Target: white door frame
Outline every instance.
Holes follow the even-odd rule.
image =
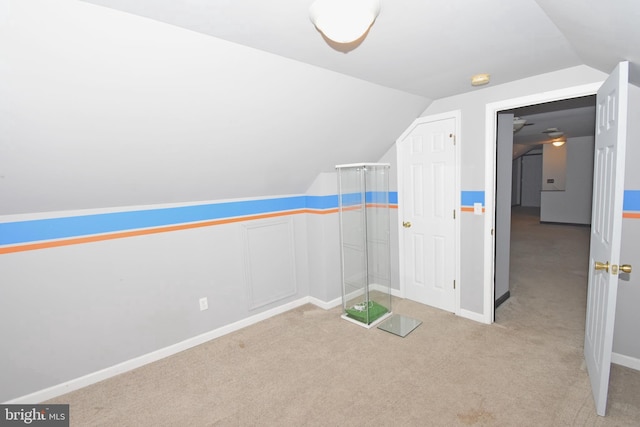
[[[455,279],[456,283],[455,294],[455,305],[454,314],[460,315],[460,202],[460,196],[461,192],[460,185],[460,145],[462,140],[461,135],[461,110],[454,110],[454,111],[433,115],[426,116],[417,118],[403,133],[396,141],[397,173],[398,201],[398,221],[397,221],[399,244],[399,280],[400,294],[401,298],[405,298],[406,286],[404,260],[405,256],[404,249],[404,235],[402,222],[403,214],[403,202],[401,198],[405,188],[403,180],[404,161],[400,144],[416,127],[423,124],[452,118],[455,119],[455,142],[456,146],[455,155],[455,174],[454,178],[455,194],[455,202],[454,206],[456,211],[455,234],[454,240],[455,244]]]
[[[486,104],[485,124],[485,211],[484,232],[486,237],[484,243],[484,283],[483,322],[489,324],[494,322],[494,274],[495,252],[495,235],[493,231],[495,227],[495,202],[496,162],[497,112],[532,105],[584,96],[595,95],[602,84],[603,81],[536,94]]]

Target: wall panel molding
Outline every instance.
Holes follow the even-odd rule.
[[[294,228],[292,217],[275,220],[263,221],[243,225],[243,237],[245,256],[245,275],[249,310],[253,310],[295,295],[297,291]]]

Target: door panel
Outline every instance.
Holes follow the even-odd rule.
[[[407,225],[401,229],[404,244],[403,249],[404,258],[401,262],[401,272],[406,297],[413,300],[449,311],[454,312],[456,303],[454,286],[455,274],[455,242],[456,238],[454,212],[456,183],[455,178],[455,118],[417,124],[403,140],[399,141],[400,153],[404,167],[401,178],[404,184],[401,196],[403,217],[401,221]]]
[[[605,416],[609,379],[618,282],[617,278],[620,250],[621,235],[627,117],[628,62],[622,62],[602,86],[597,95],[597,112],[591,237],[584,353],[598,415]]]

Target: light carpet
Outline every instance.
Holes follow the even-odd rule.
[[[408,300],[394,299],[393,311],[424,322],[404,339],[376,328],[368,330],[341,319],[339,308],[326,311],[309,304],[173,356],[49,401],[70,404],[72,426],[335,426],[354,425],[409,426],[640,426],[640,372],[613,365],[607,417],[597,417],[582,354],[586,293],[586,272],[589,228],[538,223],[535,212],[524,210],[513,217],[511,298],[496,310],[496,324],[484,325]]]

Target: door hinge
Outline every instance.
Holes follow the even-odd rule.
[[[456,219],[456,211],[454,208],[453,213],[453,219]]]
[[[453,288],[455,291],[456,287],[456,280],[454,280],[453,283]]]
[[[454,145],[456,145],[456,135],[452,133],[450,133],[449,136],[452,140]]]
[[[492,227],[491,232],[492,237],[494,234],[494,230]]]

